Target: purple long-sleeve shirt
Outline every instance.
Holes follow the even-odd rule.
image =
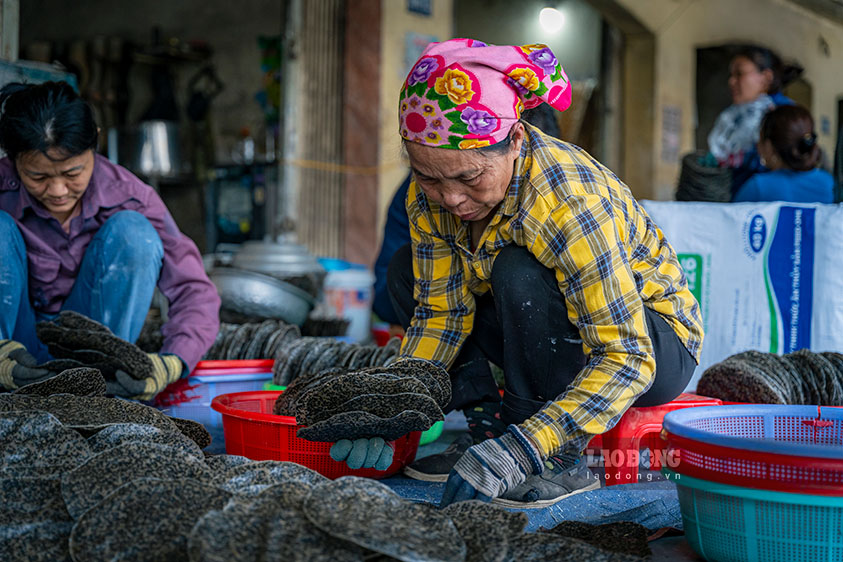
[[[169,320],[162,328],[164,342],[161,352],[178,354],[191,371],[213,342],[218,332],[220,299],[214,286],[205,273],[200,253],[193,241],[180,232],[174,220],[156,192],[127,170],[96,154],[92,178],[81,199],[81,213],[71,220],[67,234],[50,213],[25,190],[12,162],[7,158],[0,159],[0,208],[14,219],[25,241],[28,257],[30,298],[36,311],[52,314],[57,313],[72,289],[88,244],[107,219],[121,210],[134,210],[145,216],[157,231],[163,244],[164,255],[158,287],[169,302]]]

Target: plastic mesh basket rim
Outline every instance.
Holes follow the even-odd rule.
[[[270,399],[274,399],[284,391],[249,391],[247,392],[229,393],[216,396],[211,403],[211,407],[222,414],[245,420],[265,422],[274,425],[297,425],[295,417],[289,416],[284,416],[259,412],[254,412],[234,407],[231,403],[236,403],[247,398],[254,399],[258,399],[257,393],[263,394],[263,398]]]
[[[745,420],[751,418],[774,416],[778,418],[817,419],[818,406],[754,405],[724,405],[722,406],[706,406],[676,410],[667,414],[664,419],[663,426],[666,431],[674,435],[700,442],[736,449],[750,450],[760,453],[768,453],[810,458],[819,458],[843,461],[843,447],[837,445],[807,444],[777,441],[770,439],[755,439],[699,429],[690,425],[695,422],[720,419]],[[843,426],[843,409],[831,407],[820,407],[822,418]],[[830,432],[841,431],[836,427],[829,427]],[[817,431],[826,431],[825,427]]]
[[[394,450],[393,463],[386,471],[377,471],[373,468],[350,469],[344,462],[333,461],[329,453],[332,443],[309,441],[295,436],[298,426],[295,417],[270,414],[259,411],[251,411],[238,408],[232,405],[245,401],[265,403],[276,399],[283,391],[271,391],[257,390],[252,391],[221,394],[212,400],[211,407],[222,415],[223,428],[226,436],[226,449],[229,453],[229,437],[233,437],[231,446],[241,452],[232,453],[254,458],[245,452],[250,450],[260,456],[254,460],[280,460],[296,462],[313,469],[330,478],[349,475],[373,478],[382,478],[393,475],[414,460],[419,444],[421,432],[412,432],[389,443]],[[269,446],[277,443],[275,436],[286,435],[287,447]]]
[[[677,473],[719,483],[757,489],[831,496],[843,496],[843,446],[810,443],[815,438],[822,443],[836,443],[843,438],[843,410],[836,408],[822,408],[818,425],[817,406],[744,405],[693,408],[670,413],[665,418],[662,435],[667,443],[667,454],[677,461],[669,466]]]

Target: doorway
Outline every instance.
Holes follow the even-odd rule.
[[[730,60],[748,44],[726,44],[697,49],[696,88],[697,124],[695,139],[697,148],[705,148],[708,144],[707,139],[718,115],[732,103],[728,85]],[[811,111],[813,102],[813,87],[805,78],[798,78],[783,88],[783,93],[795,102]]]

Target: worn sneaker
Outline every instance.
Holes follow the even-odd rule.
[[[500,497],[492,500],[496,504],[508,507],[522,508],[545,507],[553,504],[566,497],[583,492],[600,488],[601,484],[599,478],[594,475],[582,458],[575,464],[567,467],[557,457],[552,457],[545,462],[545,469],[541,474],[528,476],[525,482],[508,491]]]
[[[449,473],[456,463],[473,443],[473,438],[468,432],[460,435],[441,453],[421,458],[404,468],[404,474],[408,477],[413,479],[431,482],[446,482]]]

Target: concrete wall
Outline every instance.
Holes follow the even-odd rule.
[[[20,7],[20,40],[22,47],[34,40],[65,42],[76,39],[89,39],[97,35],[116,35],[140,44],[149,44],[152,26],[160,26],[163,37],[178,37],[184,40],[199,39],[206,41],[214,50],[213,60],[226,89],[213,101],[212,121],[221,141],[217,151],[225,156],[242,126],[249,127],[261,148],[264,128],[263,112],[253,96],[262,88],[262,75],[257,37],[279,35],[282,27],[282,0],[242,0],[235,2],[196,0],[89,0],[72,4],[64,0],[25,0]],[[148,103],[149,87],[142,68],[136,63],[134,77],[131,83],[133,99],[129,113],[130,119],[136,119]],[[183,106],[187,77],[199,67],[185,62],[177,93]]]
[[[0,0],[0,59],[11,61],[16,61],[18,57],[19,14],[20,6],[19,0]]]
[[[405,177],[408,170],[402,151],[398,129],[398,98],[403,81],[416,59],[405,61],[407,34],[429,35],[440,41],[453,38],[453,0],[432,0],[431,16],[408,12],[406,0],[382,0],[381,70],[380,79],[380,134],[377,218],[377,232],[382,233],[386,209],[396,190]]]
[[[545,43],[554,51],[571,80],[600,79],[601,14],[582,0],[570,0],[563,2],[549,2],[542,0],[458,0],[455,4],[455,30],[460,36],[478,39],[489,43],[503,45],[514,45],[534,43]],[[539,11],[546,7],[555,7],[565,16],[565,23],[560,30],[551,34],[543,29],[539,22]]]
[[[651,155],[655,172],[653,184],[649,190],[644,186],[634,190],[637,195],[660,199],[672,199],[679,170],[679,162],[663,160],[661,146],[668,136],[678,135],[679,153],[695,149],[695,133],[696,48],[732,43],[759,43],[774,49],[787,59],[795,59],[805,67],[804,77],[813,87],[813,112],[819,128],[824,118],[831,124],[827,131],[818,130],[820,143],[827,154],[833,154],[837,127],[837,99],[843,95],[843,84],[839,77],[843,62],[843,27],[785,0],[616,0],[622,6],[655,35],[655,90],[652,129],[655,149]],[[674,109],[679,111],[678,130],[669,126],[665,135],[663,116],[676,114]],[[634,83],[628,83],[627,88],[635,88]],[[827,49],[821,48],[822,41],[827,45]]]
[[[533,42],[546,42],[557,53],[571,79],[599,78],[601,21],[599,13],[582,0],[570,0],[560,4],[560,9],[567,17],[566,26],[552,37],[541,29],[538,23],[538,12],[548,4],[537,0],[432,0],[432,12],[430,17],[408,12],[406,0],[382,0],[380,120],[381,124],[377,215],[378,233],[382,231],[386,208],[408,171],[397,131],[397,107],[400,88],[413,62],[406,59],[407,34],[430,35],[440,41],[459,36],[477,38],[494,44],[523,44]]]

